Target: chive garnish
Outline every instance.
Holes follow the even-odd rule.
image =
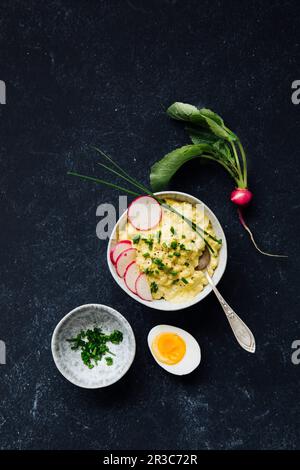
[[[151,250],[153,249],[153,238],[142,238],[142,239],[148,246],[150,251]]]
[[[158,284],[157,286],[156,282],[151,282],[150,287],[151,293],[156,293],[158,290]]]
[[[66,340],[73,345],[71,345],[71,350],[81,350],[81,357],[84,364],[91,369],[104,357],[106,361],[107,365],[112,365],[113,361],[111,357],[106,357],[106,354],[114,354],[109,349],[107,345],[108,341],[114,344],[120,344],[123,339],[123,333],[118,330],[114,330],[110,335],[104,334],[101,328],[95,327],[93,330],[89,329],[85,331],[81,330],[76,337],[68,339]]]
[[[135,235],[133,238],[133,243],[135,244],[139,243],[139,242],[141,238],[141,236],[139,235]]]

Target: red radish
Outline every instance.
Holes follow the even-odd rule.
[[[110,254],[110,258],[113,264],[115,265],[118,257],[122,252],[126,250],[132,246],[132,242],[129,240],[120,240],[116,245],[111,251]]]
[[[147,278],[145,274],[141,273],[138,277],[135,284],[135,288],[138,296],[143,300],[148,301],[153,301],[152,297],[151,292]]]
[[[136,258],[136,249],[134,248],[130,248],[126,250],[121,252],[121,253],[118,257],[116,263],[116,270],[119,277],[123,278],[125,274],[127,268],[129,264],[131,264]]]
[[[161,206],[157,200],[150,196],[146,195],[137,197],[131,204],[128,209],[128,218],[131,224],[138,230],[142,231],[151,229],[157,226],[160,222],[162,215],[162,210]]]
[[[231,201],[237,205],[244,207],[248,205],[252,199],[253,195],[251,191],[246,188],[237,188],[231,192]]]
[[[110,260],[112,264],[115,264],[113,258],[113,254],[114,248],[110,250]]]
[[[238,205],[238,212],[239,220],[243,227],[248,232],[253,243],[255,247],[261,254],[272,257],[287,257],[284,255],[280,255],[268,253],[261,250],[258,246],[250,229],[246,223],[244,217],[243,212],[243,208],[247,207],[251,201],[253,197],[253,193],[246,188],[236,188],[231,194],[231,200],[234,204]]]
[[[136,262],[134,261],[128,265],[126,269],[124,277],[125,283],[129,290],[135,294],[137,294],[137,292],[135,288],[136,281],[140,274],[140,271]]]

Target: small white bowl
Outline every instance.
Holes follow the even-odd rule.
[[[146,301],[133,294],[127,287],[123,279],[118,276],[115,268],[110,258],[110,253],[116,243],[116,233],[119,226],[123,227],[127,220],[127,211],[125,211],[116,223],[109,240],[107,250],[107,262],[112,276],[119,286],[131,297],[138,302],[156,310],[173,311],[181,310],[191,306],[203,300],[212,290],[210,285],[205,286],[201,292],[189,301],[178,303],[167,301],[163,299],[150,301]],[[203,204],[205,212],[208,216],[211,222],[217,237],[222,239],[222,246],[219,253],[219,262],[213,276],[213,280],[216,286],[222,277],[226,267],[227,261],[227,244],[224,232],[219,221],[213,212],[199,199],[186,193],[174,191],[165,191],[155,193],[156,196],[169,197],[179,201],[188,202],[194,205],[199,204]]]
[[[123,377],[130,367],[135,357],[136,345],[133,331],[129,323],[120,313],[108,306],[97,304],[88,304],[76,308],[69,313],[59,322],[54,331],[51,343],[51,348],[54,361],[58,369],[64,377],[72,383],[80,387],[91,389],[106,387],[116,382]],[[82,330],[92,329],[96,326],[102,328],[105,333],[109,333],[116,329],[123,333],[123,340],[119,345],[109,344],[109,349],[115,354],[112,365],[108,366],[103,358],[93,369],[89,369],[82,361],[79,349],[75,351],[71,349],[71,344],[66,340],[74,337]]]

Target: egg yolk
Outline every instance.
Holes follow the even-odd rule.
[[[178,334],[174,333],[162,333],[156,336],[152,344],[153,352],[158,361],[170,365],[176,364],[182,360],[186,352],[186,343]]]

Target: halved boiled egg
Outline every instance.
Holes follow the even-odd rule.
[[[169,372],[178,375],[185,375],[191,373],[199,364],[201,360],[201,351],[198,343],[194,337],[183,329],[168,325],[157,325],[156,327],[152,328],[148,335],[148,346],[156,362],[163,368]]]

